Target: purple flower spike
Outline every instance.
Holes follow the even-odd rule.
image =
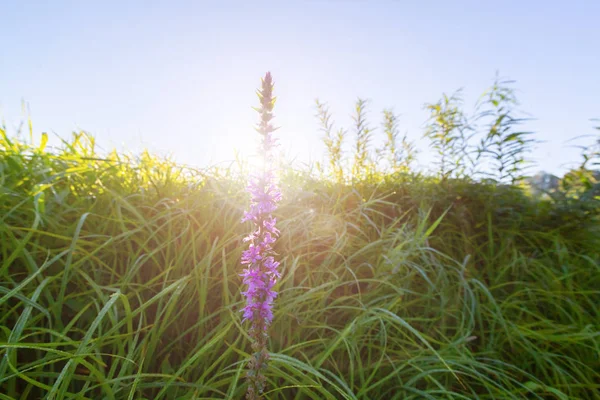
[[[261,260],[262,258],[261,253],[260,255],[261,250],[260,246],[256,246],[252,243],[247,251],[246,249],[242,254],[242,264],[254,264]]]
[[[241,263],[248,267],[241,273],[246,290],[242,292],[246,301],[243,311],[243,320],[252,322],[249,332],[252,342],[253,354],[249,364],[247,399],[254,400],[262,397],[266,380],[262,372],[268,359],[267,342],[268,336],[267,331],[273,320],[273,303],[278,293],[273,289],[281,275],[278,269],[280,263],[275,261],[273,247],[280,232],[276,227],[276,219],[271,214],[276,210],[278,202],[283,198],[276,184],[275,173],[272,163],[274,157],[272,153],[277,140],[271,136],[275,129],[271,124],[274,101],[272,92],[273,85],[271,76],[268,72],[262,81],[262,86],[258,93],[261,104],[259,109],[260,119],[257,130],[262,137],[260,150],[265,166],[262,172],[251,177],[247,189],[251,201],[248,211],[244,212],[242,222],[250,221],[253,225],[251,233],[242,240],[249,243],[248,249],[242,252]]]
[[[263,221],[263,225],[266,230],[271,233],[275,235],[279,235],[279,231],[275,226],[276,222],[276,218],[272,217],[269,218],[271,219],[266,219]]]

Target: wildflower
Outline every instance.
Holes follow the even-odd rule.
[[[276,222],[276,218],[272,217],[269,218],[271,219],[265,219],[263,222],[263,226],[265,230],[273,234],[277,235],[279,234],[279,230],[275,227]]]
[[[279,234],[276,224],[276,219],[270,214],[275,211],[282,196],[275,182],[275,176],[272,165],[272,151],[277,142],[271,135],[275,129],[271,124],[274,101],[272,94],[273,85],[271,76],[268,72],[262,81],[262,86],[258,94],[261,104],[259,111],[261,119],[256,129],[263,136],[260,149],[265,167],[261,173],[251,177],[247,190],[250,195],[251,205],[244,215],[241,222],[252,222],[254,227],[250,234],[243,239],[250,246],[242,252],[241,263],[248,266],[241,275],[247,288],[241,293],[245,296],[246,304],[242,311],[244,321],[248,320],[251,324],[249,334],[253,341],[252,346],[254,353],[249,362],[247,399],[252,400],[261,398],[265,385],[266,379],[263,374],[268,358],[267,344],[268,334],[267,330],[273,319],[273,302],[277,295],[273,289],[280,275],[278,270],[279,262],[275,261],[273,247]]]
[[[258,262],[258,261],[262,259],[262,257],[260,253],[261,249],[260,246],[256,246],[252,243],[247,251],[246,249],[242,254],[242,264],[254,264]]]

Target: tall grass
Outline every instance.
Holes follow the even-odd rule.
[[[352,185],[313,178],[299,171],[285,170],[283,176],[284,201],[276,214],[282,234],[278,244],[282,273],[271,335],[267,399],[600,399],[600,226],[594,210],[576,208],[577,200],[552,201],[530,198],[518,188],[444,177],[444,181],[412,174],[381,175],[381,179],[358,181]],[[238,223],[247,202],[242,176],[233,170],[194,171],[145,153],[135,158],[112,153],[103,157],[96,152],[92,137],[80,133],[57,149],[9,138],[4,130],[0,131],[0,399],[232,399],[244,397],[244,364],[252,349],[241,319],[242,298],[239,260],[245,228]]]

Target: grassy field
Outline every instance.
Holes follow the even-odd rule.
[[[475,183],[467,179],[436,179],[413,174],[383,175],[347,186],[288,169],[281,176],[284,199],[277,213],[282,234],[277,247],[283,270],[271,333],[267,399],[600,399],[600,225],[594,213],[577,199],[562,202],[531,198],[515,186]],[[247,334],[241,320],[241,239],[247,227],[238,222],[247,203],[242,175],[237,169],[194,171],[146,154],[133,158],[114,153],[101,156],[95,152],[92,138],[81,134],[54,150],[8,138],[3,130],[0,145],[0,399],[209,399],[242,398],[245,390],[244,367],[250,351]]]

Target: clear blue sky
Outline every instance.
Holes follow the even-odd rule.
[[[522,108],[536,119],[527,125],[543,141],[533,155],[539,169],[560,173],[569,162],[578,160],[578,151],[566,142],[575,136],[593,133],[591,118],[600,118],[600,1],[444,1],[412,2],[375,0],[367,1],[300,1],[273,2],[129,1],[61,2],[5,1],[0,3],[1,29],[0,44],[0,112],[10,129],[21,120],[21,99],[29,103],[36,132],[55,132],[64,137],[77,128],[93,133],[102,147],[139,151],[143,146],[162,154],[170,154],[180,162],[200,166],[233,158],[233,148],[250,149],[256,117],[250,107],[256,104],[254,91],[265,71],[272,70],[276,83],[276,112],[282,148],[288,156],[303,161],[320,158],[323,150],[314,114],[314,98],[328,101],[338,123],[347,125],[354,100],[359,96],[371,99],[371,124],[379,126],[381,109],[391,107],[401,115],[402,131],[419,143],[421,164],[426,167],[431,159],[422,136],[426,115],[422,104],[438,100],[442,93],[464,87],[467,109],[492,81],[496,71],[516,81]],[[375,132],[375,145],[381,142],[382,132]]]

